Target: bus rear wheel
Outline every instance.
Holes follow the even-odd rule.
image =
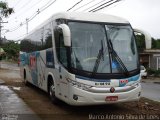
[[[24,70],[24,83],[27,87],[28,85],[28,83],[26,74],[26,70]]]

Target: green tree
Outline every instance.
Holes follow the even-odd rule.
[[[142,51],[146,48],[145,43],[145,39],[144,35],[140,34],[138,34],[137,33],[136,38],[138,49],[139,52],[144,52]]]
[[[47,35],[45,46],[44,47],[45,49],[53,47],[52,46],[52,36],[50,34],[48,37]]]
[[[152,49],[160,49],[160,39],[156,39],[152,38]]]
[[[144,52],[142,51],[146,48],[145,43],[145,39],[144,35],[137,34],[136,36],[137,44],[139,52]],[[160,39],[156,39],[152,38],[152,49],[160,49]]]
[[[153,37],[152,40],[152,49],[156,48],[156,41]]]
[[[14,43],[13,41],[8,43],[7,43],[2,46],[2,47],[6,53],[6,55],[9,59],[16,60],[17,60],[19,56],[20,46],[18,43]]]
[[[0,6],[1,10],[0,11],[2,16],[7,17],[14,12],[13,8],[8,7],[8,3],[6,2],[0,1]]]
[[[1,22],[3,17],[7,17],[14,12],[13,8],[8,7],[8,3],[6,2],[0,1],[0,22]],[[2,43],[1,38],[1,27],[0,28],[0,45],[2,44],[1,41]],[[1,24],[0,25],[1,26]]]

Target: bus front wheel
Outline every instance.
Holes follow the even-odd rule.
[[[58,100],[55,95],[55,86],[53,80],[50,80],[49,85],[49,95],[51,100],[53,104],[57,104],[58,102]]]

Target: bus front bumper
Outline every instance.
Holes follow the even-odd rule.
[[[92,105],[109,104],[118,103],[122,102],[137,101],[140,99],[141,91],[141,87],[140,82],[135,88],[129,91],[125,92],[106,93],[96,93],[83,90],[76,87],[70,87],[71,90],[70,90],[68,102],[67,103],[71,105],[79,106],[86,105]],[[109,100],[105,98],[110,98],[108,97],[118,98],[115,100],[116,99],[112,99],[108,101]]]

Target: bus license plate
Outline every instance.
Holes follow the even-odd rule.
[[[107,96],[105,100],[108,101],[117,101],[118,100],[118,96]]]

